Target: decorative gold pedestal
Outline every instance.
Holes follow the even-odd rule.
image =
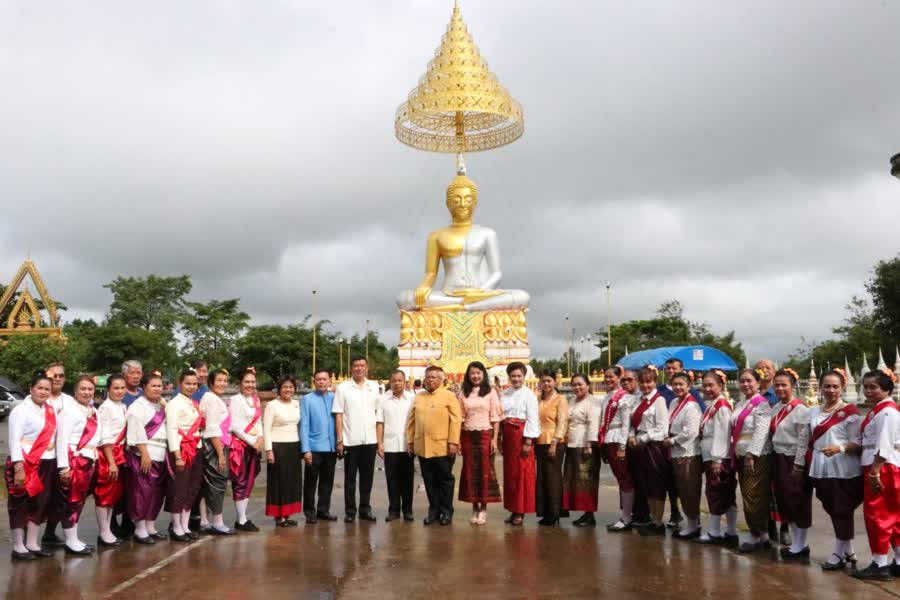
[[[421,378],[426,367],[430,365],[441,366],[452,379],[460,379],[470,361],[479,361],[485,364],[491,375],[499,374],[504,381],[506,365],[513,361],[529,362],[530,352],[528,344],[526,310],[468,311],[444,312],[425,309],[420,311],[401,311],[401,330],[398,351],[401,369],[410,377]]]

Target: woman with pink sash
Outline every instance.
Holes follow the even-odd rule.
[[[151,373],[143,378],[142,385],[144,393],[129,406],[126,414],[127,428],[127,459],[129,479],[126,494],[127,514],[135,526],[134,542],[151,545],[167,538],[157,531],[155,522],[162,507],[167,479],[166,458],[167,451],[166,412],[161,399],[163,383],[159,373]]]
[[[705,373],[702,382],[703,393],[706,397],[706,408],[700,422],[700,448],[706,480],[705,491],[710,517],[707,531],[695,540],[700,543],[737,546],[738,538],[736,527],[737,516],[736,499],[737,480],[731,453],[731,426],[730,421],[732,413],[731,403],[723,395],[727,380],[725,373],[717,369]],[[722,515],[726,515],[726,531],[722,532]]]
[[[635,502],[635,488],[631,474],[626,447],[629,435],[631,413],[638,401],[636,373],[631,370],[623,370],[618,365],[607,370],[605,374],[607,379],[621,384],[621,388],[611,383],[606,398],[601,402],[600,417],[600,426],[598,437],[600,452],[604,459],[610,466],[619,488],[620,510],[620,518],[614,523],[606,525],[609,532],[621,532],[630,531],[632,527],[632,515]]]
[[[31,380],[30,397],[14,408],[8,417],[9,453],[5,478],[9,496],[7,504],[13,545],[12,556],[13,560],[32,560],[51,556],[50,552],[43,550],[39,542],[40,527],[47,519],[47,513],[56,483],[57,471],[55,444],[57,417],[55,410],[47,401],[51,393],[51,381],[41,370]]]
[[[511,513],[505,522],[514,526],[522,525],[525,514],[536,512],[536,466],[533,442],[541,435],[541,428],[536,395],[524,384],[526,368],[522,362],[514,361],[507,366],[507,373],[510,386],[501,395],[504,419],[501,423],[501,442],[500,447],[503,458],[503,507]]]
[[[809,417],[807,461],[809,465],[809,478],[818,498],[831,519],[835,537],[834,548],[830,557],[821,567],[826,571],[842,571],[848,563],[855,569],[857,560],[853,545],[853,539],[855,534],[854,513],[863,500],[863,482],[861,460],[860,432],[862,419],[856,407],[843,402],[842,393],[846,383],[846,376],[840,370],[833,370],[821,375],[819,383],[824,405],[811,408]]]
[[[675,396],[670,408],[668,434],[662,445],[669,450],[675,489],[686,518],[686,524],[673,533],[674,538],[685,540],[697,539],[700,535],[700,503],[702,484],[702,464],[700,448],[700,424],[702,413],[699,404],[691,393],[691,375],[682,371],[671,376],[670,383]]]
[[[744,514],[749,531],[748,535],[739,546],[740,552],[753,552],[771,547],[768,532],[769,513],[771,442],[769,435],[771,411],[768,401],[760,393],[761,372],[751,369],[745,369],[740,372],[739,383],[744,399],[735,406],[731,418],[731,447],[730,456],[734,459],[739,480]]]
[[[59,483],[57,487],[61,510],[61,520],[65,541],[65,553],[71,555],[89,556],[93,551],[78,537],[78,524],[86,498],[92,493],[100,435],[98,415],[92,404],[95,388],[93,377],[86,375],[77,377],[75,385],[75,398],[66,402],[64,408],[59,414],[56,448]]]
[[[123,402],[127,390],[124,377],[118,373],[107,378],[107,399],[97,408],[101,435],[101,448],[98,454],[96,482],[94,489],[95,508],[99,530],[98,547],[116,547],[124,541],[114,535],[111,528],[114,509],[122,498],[125,475],[124,471],[126,460],[124,450],[126,431],[126,407]]]
[[[665,499],[671,478],[671,470],[662,443],[668,434],[669,424],[669,415],[665,399],[657,390],[657,372],[656,368],[644,367],[638,374],[638,378],[641,397],[631,414],[628,446],[631,450],[636,483],[649,504],[651,523],[639,527],[640,535],[657,536],[664,536],[667,530],[662,521]]]
[[[802,401],[794,397],[793,392],[798,379],[797,373],[790,369],[780,369],[773,376],[773,390],[780,403],[772,406],[773,416],[770,426],[773,448],[772,486],[779,514],[790,530],[792,545],[780,549],[781,557],[786,560],[805,560],[810,552],[807,542],[807,534],[812,522],[812,491],[806,480],[806,462],[805,458],[808,435],[809,409]]]
[[[190,397],[200,385],[195,371],[191,369],[182,372],[179,377],[179,393],[166,404],[166,429],[169,452],[167,456],[168,483],[165,507],[171,516],[172,534],[169,539],[173,541],[188,542],[200,536],[189,529],[189,519],[191,510],[199,494],[203,478],[203,457],[200,451],[203,417]]]
[[[255,367],[247,367],[240,376],[240,393],[231,397],[229,404],[231,419],[230,429],[231,437],[229,462],[233,496],[237,515],[234,527],[235,531],[254,532],[259,531],[258,527],[247,518],[247,508],[255,480],[260,470],[260,457],[264,442],[262,432],[262,413],[259,399],[256,394],[257,386]]]
[[[203,439],[204,468],[200,507],[201,532],[222,536],[234,534],[233,530],[226,526],[223,519],[224,498],[230,473],[231,417],[227,406],[221,398],[229,382],[229,373],[223,369],[216,369],[209,374],[208,381],[209,388],[203,395],[198,405],[205,420]]]

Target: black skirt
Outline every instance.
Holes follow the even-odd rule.
[[[299,441],[293,442],[273,442],[272,449],[275,460],[274,464],[267,464],[266,516],[275,517],[286,517],[302,511],[302,464]]]

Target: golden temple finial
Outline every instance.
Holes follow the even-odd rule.
[[[457,164],[457,174],[466,174],[462,154],[496,148],[516,141],[524,133],[524,119],[522,107],[499,82],[481,56],[461,16],[458,1],[455,1],[451,19],[441,43],[416,87],[409,93],[408,98],[397,110],[395,117],[395,130],[397,138],[403,143],[418,149],[436,152],[455,153],[459,156]]]

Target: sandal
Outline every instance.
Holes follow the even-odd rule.
[[[524,520],[524,516],[522,515],[515,515],[510,522],[511,525],[516,526],[520,526],[522,525]]]
[[[831,555],[839,559],[837,563],[825,562],[821,564],[821,569],[824,571],[839,571],[844,569],[846,563],[844,559],[840,556],[835,553]]]

